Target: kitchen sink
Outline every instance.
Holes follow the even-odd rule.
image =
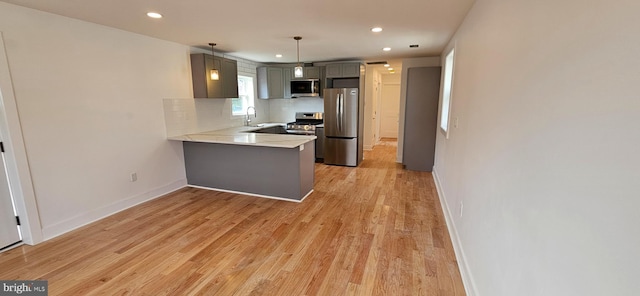
[[[250,132],[255,133],[259,133],[278,134],[291,134],[289,133],[288,133],[284,126],[278,125],[274,126],[273,126],[251,131]]]

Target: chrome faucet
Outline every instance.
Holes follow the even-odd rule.
[[[249,126],[251,122],[250,116],[249,109],[253,109],[253,114],[255,119],[257,117],[257,113],[255,107],[251,106],[250,106],[248,107],[247,107],[246,111],[245,126]]]

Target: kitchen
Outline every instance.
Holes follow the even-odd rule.
[[[285,65],[273,65],[257,68],[258,99],[290,99],[307,98],[321,101],[325,106],[320,112],[295,112],[295,121],[286,123],[250,124],[258,117],[256,108],[248,105],[244,108],[246,128],[234,128],[217,131],[204,130],[180,135],[170,136],[169,140],[184,141],[186,168],[188,184],[192,186],[279,199],[302,201],[313,191],[314,160],[336,165],[357,166],[363,159],[363,115],[364,95],[358,95],[358,89],[364,86],[364,65],[357,63],[335,63],[326,65],[330,74],[325,78],[325,66],[300,68],[299,74],[291,75],[299,69]],[[225,69],[216,70],[213,62],[205,63],[205,59],[215,60],[214,55],[191,54],[194,97],[214,97],[216,83],[224,85]],[[290,160],[282,159],[273,163],[274,154],[290,151]],[[229,145],[241,145],[222,155]],[[240,182],[234,182],[237,175],[243,175],[245,180]],[[240,93],[246,93],[245,85],[240,83]],[[284,164],[295,164],[291,169],[283,169]],[[231,68],[231,80],[238,74]],[[326,113],[324,109],[338,111]],[[289,142],[299,140],[292,146]],[[214,70],[218,76],[210,75]],[[170,118],[166,122],[177,122]],[[321,90],[321,84],[328,87]],[[272,147],[289,148],[284,150]],[[299,147],[300,152],[292,150]],[[227,165],[224,160],[231,160]],[[348,96],[341,92],[349,92]],[[212,152],[206,153],[206,148]],[[302,159],[303,154],[308,156]]]

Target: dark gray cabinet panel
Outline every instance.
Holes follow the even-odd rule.
[[[193,92],[195,98],[238,98],[237,68],[237,61],[205,54],[191,54],[191,63]],[[215,68],[219,70],[220,80],[212,80],[210,77],[210,71]]]
[[[426,171],[432,171],[434,163],[435,145],[437,129],[437,124],[438,106],[440,87],[441,67],[417,67],[408,69],[405,112],[405,119],[403,145],[403,157],[402,162],[408,170]]]
[[[222,71],[221,75],[223,94],[223,98],[238,98],[238,80],[237,61],[229,59],[225,59],[221,58],[221,67]]]

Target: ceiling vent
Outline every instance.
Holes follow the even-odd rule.
[[[388,63],[385,61],[377,61],[375,62],[368,62],[365,64],[372,65],[383,65]]]

